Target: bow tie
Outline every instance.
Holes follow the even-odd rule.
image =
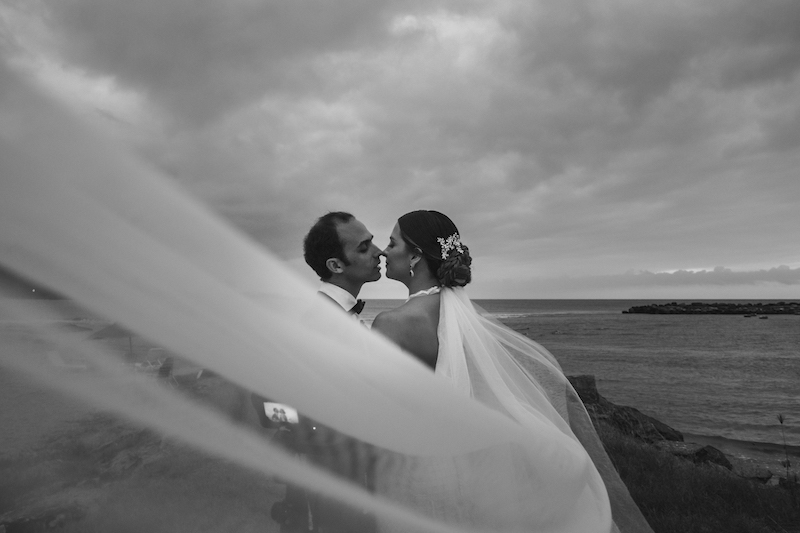
[[[351,314],[360,314],[360,313],[363,309],[365,305],[365,301],[360,299],[356,301],[356,303],[348,312]]]

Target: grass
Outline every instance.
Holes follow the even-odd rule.
[[[633,498],[656,533],[800,533],[800,502],[797,491],[788,486],[766,486],[753,481],[744,479],[717,465],[698,465],[625,435],[610,427],[601,425],[598,431],[607,451]]]

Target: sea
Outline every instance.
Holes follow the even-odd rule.
[[[768,319],[738,315],[667,315],[622,313],[633,306],[666,303],[672,300],[519,300],[474,300],[478,306],[513,329],[541,344],[554,355],[567,375],[594,375],[600,395],[617,404],[633,407],[688,435],[714,438],[743,443],[767,443],[800,447],[800,315],[768,315]],[[367,322],[381,311],[402,304],[396,300],[370,300],[362,315]],[[758,303],[750,300],[714,300],[712,302]],[[691,300],[708,303],[712,300]]]
[[[493,300],[475,300],[478,306],[513,329],[545,346],[556,358],[567,375],[593,374],[600,394],[616,404],[634,407],[686,434],[742,443],[767,443],[778,446],[800,447],[800,315],[769,315],[768,320],[738,315],[659,315],[622,313],[633,306],[669,302],[658,300]],[[0,454],[26,448],[65,421],[85,415],[87,406],[40,388],[0,365],[0,423],[7,431],[0,431]],[[91,333],[104,325],[70,301],[52,302],[76,329]],[[379,312],[402,305],[402,300],[368,300],[362,318],[369,324]],[[108,342],[117,342],[121,351],[132,348],[136,353],[154,349],[142,339],[119,334]],[[0,332],[14,323],[0,313]],[[754,302],[749,300],[723,300],[738,303]]]

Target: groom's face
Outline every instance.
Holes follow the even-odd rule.
[[[381,278],[380,263],[381,251],[373,242],[373,236],[361,222],[355,218],[345,223],[341,223],[336,226],[345,257],[350,264],[342,265],[343,269],[342,274],[346,279],[355,283],[362,283],[376,281]]]

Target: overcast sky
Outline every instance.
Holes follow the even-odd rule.
[[[316,217],[331,209],[353,211],[383,247],[398,215],[420,208],[441,210],[454,220],[474,255],[473,297],[570,298],[800,298],[800,2],[793,0],[704,0],[686,1],[588,0],[392,1],[370,0],[58,0],[0,0],[0,49],[8,62],[34,77],[88,120],[106,128],[157,168],[314,281],[301,256],[301,239]],[[403,286],[384,279],[364,291],[366,297],[404,297]]]

